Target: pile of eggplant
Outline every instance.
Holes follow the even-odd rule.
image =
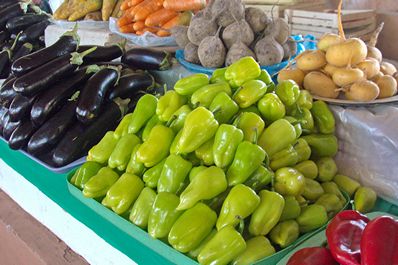
[[[65,33],[52,45],[20,58],[11,65],[11,73],[0,89],[0,133],[12,149],[22,149],[51,166],[60,168],[84,156],[90,148],[100,140],[107,131],[114,129],[125,114],[133,109],[140,96],[146,93],[154,93],[156,85],[153,75],[141,70],[132,70],[122,63],[113,61],[124,55],[124,45],[100,46],[79,46],[79,37],[75,29]]]
[[[47,26],[50,24],[48,15],[44,13],[36,6],[22,2],[7,0],[2,0],[0,4],[0,79],[6,78],[10,75],[11,65],[13,62],[20,58],[44,47],[44,32]]]

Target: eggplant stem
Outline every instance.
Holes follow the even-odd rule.
[[[130,99],[126,99],[116,98],[112,101],[117,104],[119,108],[122,115],[121,115],[123,118],[126,113],[128,109],[127,107],[131,100]]]
[[[71,96],[72,97],[67,100],[69,101],[76,101],[79,97],[80,93],[80,89],[79,91],[77,91]]]
[[[160,64],[159,70],[161,70],[161,71],[169,69],[171,66],[170,60],[171,54],[168,52],[164,51],[165,55],[166,55]]]
[[[83,58],[87,55],[91,53],[97,49],[97,47],[95,46],[83,52],[79,53],[76,52],[72,53],[71,52],[71,57],[70,62],[71,64],[80,65],[83,63]]]
[[[28,9],[28,6],[31,5],[32,1],[33,0],[31,0],[24,2],[20,2],[19,4],[24,13],[27,13]]]
[[[86,74],[93,73],[94,73],[98,72],[101,68],[97,65],[93,64],[95,65],[92,65],[88,66],[86,70]]]
[[[126,51],[125,46],[126,48],[127,40],[128,39],[122,39],[124,40],[119,43],[115,44],[117,46],[121,49],[123,53]]]
[[[74,38],[78,43],[78,47],[80,44],[80,37],[77,32],[78,30],[78,23],[75,23],[75,25],[73,29],[64,33],[62,36],[70,36]]]

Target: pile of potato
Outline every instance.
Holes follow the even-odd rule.
[[[271,19],[260,9],[251,7],[245,8],[241,0],[212,0],[205,9],[199,12],[193,17],[189,26],[179,26],[173,29],[172,33],[175,37],[178,45],[184,49],[185,60],[192,63],[199,64],[205,67],[217,68],[230,65],[241,58],[247,56],[252,56],[263,66],[274,65],[296,54],[297,50],[297,46],[294,40],[290,39],[290,29],[288,23],[284,20],[280,18]]]

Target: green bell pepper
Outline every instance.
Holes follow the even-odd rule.
[[[214,237],[217,232],[217,230],[216,229],[212,229],[210,233],[205,237],[197,247],[190,251],[189,250],[188,256],[194,259],[196,259],[201,251],[208,242]]]
[[[293,147],[297,153],[298,159],[297,158],[297,163],[304,161],[309,159],[311,155],[311,149],[307,142],[304,139],[300,138],[299,138],[293,146]]]
[[[204,86],[209,84],[209,79],[207,75],[206,74],[198,73],[199,74],[194,74],[180,79],[176,82],[174,86],[174,90],[179,94],[184,96],[188,96],[192,95],[195,91]]]
[[[263,189],[269,184],[271,183],[274,177],[274,172],[267,168],[263,166],[259,166],[250,176],[243,184],[251,188],[255,191],[258,192]]]
[[[209,242],[205,245],[201,251],[198,256],[198,260],[201,265],[225,265],[229,264],[232,260],[241,254],[246,248],[246,243],[241,234],[236,231],[232,226],[228,225],[219,230]]]
[[[298,161],[299,157],[298,153],[292,145],[289,145],[288,147],[276,153],[271,157],[270,161],[270,165],[271,169],[275,171],[276,170],[283,167],[291,166],[295,165]]]
[[[208,169],[208,167],[200,165],[200,166],[193,167],[190,172],[188,178],[189,176],[189,181],[192,182],[193,180],[198,174],[200,172],[203,170]]]
[[[107,132],[97,145],[93,146],[88,152],[87,161],[92,161],[96,162],[100,164],[105,164],[107,163],[109,158],[112,153],[118,142],[118,138],[114,136],[114,132]]]
[[[318,176],[318,168],[316,164],[316,163],[311,160],[308,160],[301,162],[294,166],[294,168],[304,175],[305,178],[314,179]]]
[[[157,188],[158,192],[163,192],[176,193],[179,188],[183,183],[185,179],[188,175],[192,167],[192,163],[182,158],[180,155],[173,155],[168,156],[165,162],[158,181]]]
[[[302,210],[303,206],[304,207],[308,206],[308,202],[303,196],[299,195],[295,197],[299,204]]]
[[[311,112],[315,121],[316,126],[320,133],[325,134],[333,134],[335,130],[335,119],[332,112],[330,110],[326,103],[322,101],[317,101],[315,102],[314,102],[312,107]]]
[[[125,173],[114,183],[108,191],[105,198],[103,199],[102,204],[112,209],[116,214],[120,215],[126,212],[135,201],[138,197],[144,187],[143,181],[137,176],[129,173]]]
[[[214,137],[212,138],[203,144],[197,149],[196,148],[195,153],[196,157],[202,161],[204,165],[209,166],[214,164],[213,148],[214,142]]]
[[[216,222],[217,218],[217,214],[206,205],[202,203],[197,203],[197,204],[183,213],[176,221],[172,227],[168,236],[168,241],[173,248],[180,252],[185,253],[195,249],[206,237],[211,231]]]
[[[356,210],[362,213],[367,213],[371,211],[374,207],[377,199],[377,195],[375,191],[373,189],[366,187],[359,187],[355,193],[354,200],[355,211]]]
[[[261,147],[257,145],[247,141],[243,141],[238,145],[233,161],[231,165],[227,171],[227,178],[229,186],[233,186],[240,183],[244,183],[250,176],[262,163],[266,157],[266,153]]]
[[[328,218],[326,210],[323,206],[315,204],[313,204],[303,208],[301,213],[300,215],[296,220],[299,225],[299,229],[301,233],[306,233],[314,230],[321,227],[327,223],[328,222]]]
[[[231,89],[228,83],[223,82],[221,83],[210,84],[202,87],[196,91],[195,92],[191,97],[191,104],[194,106],[203,106],[207,108],[208,108],[218,93],[222,92],[226,92],[229,96],[232,94]]]
[[[256,114],[260,116],[261,116],[261,114],[258,108],[256,107],[258,106],[253,105],[249,107],[248,108],[240,109],[238,113],[239,114],[245,112],[251,112]]]
[[[250,265],[255,263],[255,262],[267,257],[270,256],[275,253],[275,249],[267,238],[263,236],[258,236],[250,239],[246,241],[246,250],[233,260],[231,264],[234,265]]]
[[[261,72],[260,76],[258,77],[257,78],[257,79],[262,81],[267,85],[269,85],[273,83],[272,77],[271,76],[266,70],[262,69]]]
[[[308,200],[312,201],[316,201],[321,195],[325,193],[322,187],[319,182],[315,181],[317,180],[309,179],[305,178],[305,184],[304,189],[301,195]]]
[[[183,96],[179,95],[176,91],[172,90],[168,90],[163,96],[159,98],[157,105],[156,111],[156,115],[158,115],[159,120],[165,122],[169,121],[169,120],[176,111],[187,102],[187,99]]]
[[[181,153],[178,148],[178,143],[180,139],[182,134],[182,130],[180,130],[176,135],[174,138],[172,143],[170,147],[170,154],[179,154]]]
[[[338,150],[338,143],[337,138],[333,135],[313,134],[301,137],[303,139],[309,144],[311,148],[311,152],[314,157],[333,157],[337,154]]]
[[[300,90],[300,94],[299,95],[296,103],[299,108],[305,108],[309,110],[311,110],[311,109],[313,105],[313,98],[310,92],[306,90]]]
[[[281,101],[287,106],[292,106],[298,99],[300,94],[300,90],[299,87],[294,81],[290,80],[283,80],[276,86],[275,91]]]
[[[274,122],[266,128],[259,138],[258,144],[265,150],[267,154],[271,157],[276,153],[282,150],[287,147],[291,144],[296,140],[296,132],[294,126],[290,124],[287,120],[281,119]]]
[[[211,139],[215,134],[218,128],[218,123],[215,119],[213,113],[203,107],[198,107],[187,115],[184,125],[183,129],[181,131],[181,135],[176,147],[179,153],[186,154],[194,151],[207,141]]]
[[[275,192],[265,190],[261,190],[259,194],[260,198],[260,203],[253,213],[250,220],[249,229],[250,234],[256,236],[263,235],[267,235],[271,230],[278,222],[283,211],[285,202],[283,197],[279,194]]]
[[[294,127],[295,128],[296,136],[297,139],[302,135],[303,131],[301,125],[301,123],[295,118],[291,116],[285,116],[284,119],[285,119],[291,123]]]
[[[72,178],[71,181],[72,184],[80,189],[83,189],[87,181],[92,177],[98,173],[98,172],[102,167],[102,165],[92,161],[87,161],[81,166],[77,169]]]
[[[158,182],[163,168],[165,163],[166,159],[163,160],[151,168],[150,168],[144,172],[143,176],[143,180],[147,186],[154,189],[157,188]]]
[[[211,103],[209,109],[213,113],[215,118],[220,124],[227,123],[238,113],[239,109],[239,107],[236,102],[232,100],[232,99],[228,94],[224,92],[219,92],[215,97]]]
[[[286,114],[286,110],[284,105],[277,95],[272,93],[267,93],[269,94],[264,95],[258,102],[257,106],[260,112],[262,117],[268,122],[266,123],[271,123],[275,121],[283,118]]]
[[[149,135],[147,140],[138,148],[137,153],[137,160],[142,163],[144,163],[145,167],[151,167],[155,165],[165,158],[169,153],[170,147],[174,138],[174,134],[173,130],[163,125],[156,125],[151,131]]]
[[[176,133],[177,133],[183,128],[185,120],[187,116],[192,110],[189,106],[190,105],[183,105],[174,113],[171,119],[171,122],[169,127]]]
[[[120,138],[128,133],[128,127],[133,117],[133,115],[134,114],[130,113],[126,115],[125,115],[117,127],[114,132],[115,137],[119,139]]]
[[[240,86],[247,81],[258,78],[261,74],[261,69],[259,65],[255,60],[253,57],[243,57],[231,65],[227,67],[225,74],[225,79],[229,82],[232,87],[238,87]]]
[[[325,193],[319,197],[315,203],[315,204],[323,206],[326,210],[329,218],[331,218],[340,211],[343,207],[344,206],[342,202],[337,196],[337,195],[329,193]]]
[[[102,167],[98,172],[98,173],[89,179],[84,186],[83,193],[84,196],[90,198],[99,198],[103,196],[104,196],[114,183],[118,180],[119,176],[119,175],[110,168],[108,167]]]
[[[141,144],[137,144],[133,149],[131,155],[130,160],[127,166],[126,171],[128,173],[134,174],[140,176],[142,175],[145,170],[145,167],[143,163],[139,161],[138,162],[137,152],[141,146]]]
[[[254,104],[264,96],[267,91],[267,86],[263,81],[259,80],[249,80],[242,84],[242,85],[236,92],[233,96],[233,98],[240,108],[246,108]]]
[[[156,114],[152,116],[146,124],[143,130],[142,131],[142,140],[145,141],[147,140],[149,135],[151,131],[156,125],[162,124],[164,123],[160,121],[157,114],[156,116]]]
[[[157,195],[150,213],[148,221],[148,232],[151,237],[156,238],[165,238],[169,233],[176,220],[178,219],[183,212],[176,210],[179,203],[179,197],[172,193],[163,192],[159,192]]]
[[[131,154],[133,147],[141,143],[141,141],[136,135],[132,134],[126,134],[120,138],[117,144],[109,158],[108,162],[108,166],[111,168],[116,168],[120,171],[124,171],[126,168],[131,156]]]
[[[298,171],[296,169],[288,167],[284,167],[286,168],[281,168],[276,171],[275,174],[275,181],[274,185],[275,191],[281,194],[282,195],[289,195],[296,196],[301,195],[304,190],[305,180],[304,176]]]
[[[225,73],[227,69],[226,67],[224,68],[219,68],[213,71],[213,73],[211,77],[210,78],[210,83],[217,83],[224,82],[228,82],[225,78]]]
[[[215,165],[221,168],[225,168],[229,166],[232,162],[239,144],[243,141],[244,136],[242,130],[239,129],[232,125],[227,124],[223,124],[219,126],[214,139],[213,151],[214,161]]]
[[[231,187],[228,187],[227,190],[226,190],[217,196],[209,200],[204,201],[207,205],[218,213],[219,213],[225,200],[229,194]]]
[[[314,120],[312,116],[311,111],[305,108],[293,108],[293,109],[289,114],[291,115],[299,121],[304,132],[309,133],[313,132],[314,130]]]
[[[284,221],[288,220],[295,219],[299,216],[301,212],[301,208],[299,203],[296,198],[297,197],[291,196],[286,196],[285,198],[284,196],[285,202],[285,203],[280,219],[280,221]]]
[[[323,157],[316,162],[318,169],[318,177],[317,179],[322,182],[327,182],[332,181],[334,177],[337,173],[337,166],[333,158],[329,157]]]
[[[231,189],[228,195],[223,203],[216,225],[218,232],[224,227],[230,225],[234,227],[240,222],[240,220],[244,219],[253,213],[256,209],[260,202],[260,197],[250,188],[242,184],[238,184]]]
[[[341,190],[345,191],[350,197],[354,196],[355,193],[360,186],[360,183],[353,179],[347,176],[339,174],[338,174],[334,176],[333,180]]]
[[[262,118],[258,115],[252,112],[242,112],[236,119],[233,124],[238,128],[242,130],[244,135],[244,140],[252,142],[257,142],[257,140],[260,135],[263,131],[265,126],[265,124]]]
[[[228,186],[225,174],[223,170],[217,167],[213,166],[208,168],[198,168],[194,170],[197,172],[193,172],[191,181],[185,190],[181,193],[179,207],[178,205],[177,210],[182,210],[189,209],[199,201],[203,200],[207,200],[211,199],[215,197],[226,190]]]
[[[132,133],[133,134],[137,133],[156,112],[156,111],[158,100],[156,97],[150,94],[146,94],[140,98],[137,103],[134,112],[133,112],[131,121],[128,127],[128,133]]]
[[[289,220],[278,223],[273,229],[272,229],[269,236],[271,240],[274,244],[278,245],[282,248],[285,248],[290,245],[295,241],[298,239],[300,233],[299,231],[299,227],[298,223],[294,220]]]
[[[339,199],[344,205],[346,203],[346,199],[339,188],[336,183],[332,182],[325,182],[321,184],[322,188],[324,189],[325,193],[335,194]]]
[[[146,229],[148,225],[149,216],[153,205],[156,198],[156,192],[150,188],[148,187],[144,187],[139,196],[133,205],[129,216],[129,220],[134,224],[143,229]]]

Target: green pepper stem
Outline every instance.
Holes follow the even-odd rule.
[[[241,234],[243,234],[245,226],[243,218],[241,216],[237,215],[236,218],[239,219],[239,223],[238,232]]]
[[[178,117],[177,115],[173,115],[168,121],[165,126],[168,127],[170,127],[172,124]]]
[[[258,129],[256,128],[252,129],[254,130],[254,135],[252,141],[253,144],[257,144],[258,136]]]

